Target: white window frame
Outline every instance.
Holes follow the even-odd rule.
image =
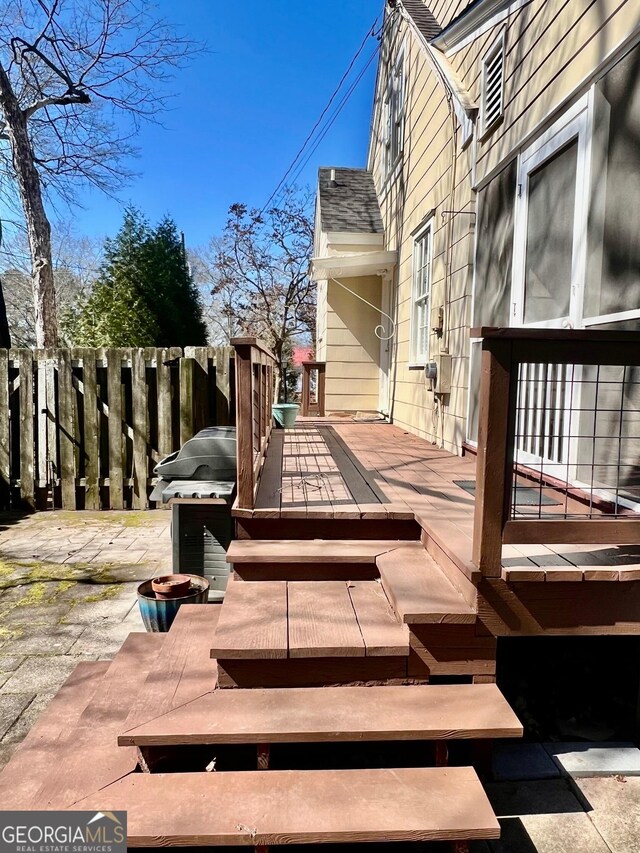
[[[411,360],[410,367],[423,367],[429,362],[431,329],[433,252],[433,218],[414,236],[411,302],[411,335],[410,344]],[[427,240],[427,255],[420,266],[419,258],[420,246]],[[423,352],[419,350],[420,332],[426,328],[426,345]],[[421,283],[420,275],[424,271],[426,275],[426,286],[423,293],[419,291]],[[421,321],[422,311],[424,315]]]
[[[483,57],[481,63],[481,93],[480,116],[480,137],[483,138],[492,132],[502,120],[504,113],[505,52],[505,33],[504,30]],[[499,114],[493,119],[489,125],[486,124],[486,83],[488,66],[500,53],[502,56],[502,70],[500,96],[500,107]]]
[[[520,327],[527,325],[538,328],[549,328],[560,327],[583,328],[582,318],[586,269],[589,206],[591,177],[590,172],[591,154],[590,109],[591,98],[586,94],[554,124],[521,154],[519,158],[514,223],[511,326]],[[576,180],[576,192],[574,206],[574,224],[570,303],[568,316],[548,321],[524,324],[525,296],[525,275],[529,194],[529,175],[574,140],[578,142]]]
[[[404,146],[405,96],[405,85],[404,52],[402,52],[392,67],[385,94],[383,107],[384,133],[383,139],[385,176],[392,172],[402,155]]]

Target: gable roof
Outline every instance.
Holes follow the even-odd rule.
[[[443,30],[432,13],[422,0],[402,0],[402,4],[424,37],[428,40],[434,38]]]
[[[322,230],[326,232],[371,233],[383,233],[384,228],[372,174],[365,169],[360,169],[321,167],[319,171],[319,190],[320,224]],[[332,171],[335,171],[335,181],[331,180]]]

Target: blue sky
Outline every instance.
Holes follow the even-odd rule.
[[[367,31],[382,10],[382,0],[248,0],[232,2],[217,0],[160,0],[161,13],[179,26],[184,34],[207,42],[208,52],[191,60],[170,86],[179,96],[163,119],[164,127],[144,126],[138,140],[141,155],[130,165],[139,175],[121,192],[121,202],[133,202],[153,221],[169,212],[184,231],[188,245],[200,245],[222,230],[229,205],[238,200],[260,208],[271,194],[321,112]],[[314,185],[319,165],[365,165],[376,64],[375,59],[349,102],[297,181]],[[121,221],[121,205],[93,190],[82,195],[84,209],[74,212],[76,232],[96,237],[115,233]],[[350,79],[363,67],[374,49],[375,41],[371,39]]]

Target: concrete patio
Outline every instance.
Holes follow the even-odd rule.
[[[51,512],[24,516],[5,514],[0,516],[0,766],[4,766],[19,743],[79,661],[113,658],[129,632],[143,630],[134,593],[139,582],[170,568],[170,513],[158,510],[145,512]]]

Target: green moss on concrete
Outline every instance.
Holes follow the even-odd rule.
[[[117,597],[122,592],[124,588],[123,584],[106,585],[93,595],[83,598],[83,602],[94,602],[107,601]]]

